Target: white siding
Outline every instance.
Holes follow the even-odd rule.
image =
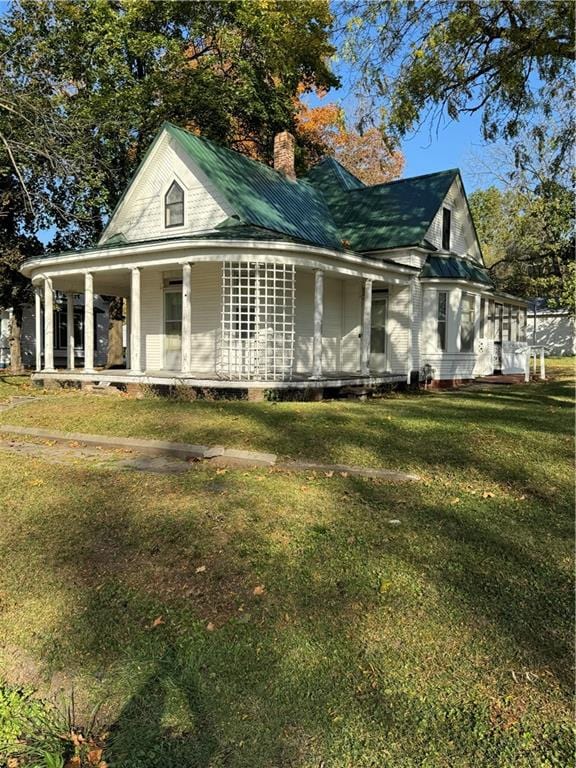
[[[340,279],[325,275],[324,280],[324,303],[322,349],[322,367],[324,373],[336,373],[344,370],[354,372],[359,369],[359,344],[361,296],[361,281],[357,279]],[[314,303],[314,273],[296,269],[296,276],[294,361],[293,370],[299,374],[312,373],[312,362],[314,323],[313,313]]]
[[[101,242],[105,242],[115,234],[122,233],[130,242],[174,236],[211,229],[234,213],[223,196],[186,155],[176,141],[164,134],[130,186],[123,201],[103,234]],[[164,228],[163,196],[175,179],[185,191],[185,210],[184,225],[180,227]]]
[[[442,233],[443,207],[449,207],[451,211],[451,251],[459,255],[468,255],[481,263],[481,257],[471,217],[462,186],[459,179],[455,179],[443,202],[432,222],[426,234],[425,238],[438,249],[442,249]]]
[[[340,352],[342,329],[343,289],[343,283],[342,279],[324,276],[324,308],[322,338],[322,364],[323,372],[330,373],[341,371]]]
[[[343,281],[342,339],[341,344],[341,367],[344,372],[355,373],[360,371],[362,317],[363,287],[362,279],[349,279]]]
[[[415,252],[381,252],[374,255],[396,262],[403,265],[421,268],[426,260],[428,254]]]
[[[480,294],[475,294],[475,328],[474,353],[460,353],[460,325],[462,289],[453,287],[423,287],[422,306],[422,341],[420,361],[420,369],[428,364],[433,368],[433,379],[466,379],[493,373],[493,340],[480,337]],[[437,342],[437,311],[439,290],[448,292],[448,305],[446,351],[439,350]]]
[[[209,373],[214,373],[216,365],[217,342],[220,334],[221,308],[222,264],[216,263],[193,264],[192,271],[192,288],[191,292],[192,302],[191,366],[192,372]]]
[[[164,367],[163,362],[163,275],[160,270],[150,269],[142,269],[141,276],[141,357],[143,369],[147,371],[159,371]]]
[[[388,325],[388,368],[391,373],[407,373],[409,352],[410,316],[410,305],[411,299],[409,286],[394,287],[389,288]]]

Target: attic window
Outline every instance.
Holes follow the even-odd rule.
[[[445,251],[450,251],[451,239],[451,209],[443,207],[443,211],[442,232],[442,249]]]
[[[168,228],[180,226],[184,225],[184,193],[182,189],[175,180],[168,190],[165,196],[165,227]]]

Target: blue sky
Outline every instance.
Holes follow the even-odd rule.
[[[403,176],[414,176],[454,168],[461,170],[465,187],[469,193],[478,187],[478,180],[475,174],[469,173],[473,154],[477,154],[481,148],[486,146],[481,133],[481,113],[465,115],[458,121],[449,120],[446,116],[442,118],[440,127],[426,123],[405,138],[401,145],[405,160]],[[322,103],[335,102],[341,105],[353,122],[355,107],[355,100],[352,94],[354,74],[345,63],[335,60],[332,66],[342,82],[340,88],[331,90],[321,101],[311,96],[310,103],[314,105]]]

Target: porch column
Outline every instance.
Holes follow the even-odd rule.
[[[42,365],[42,309],[41,290],[40,286],[36,286],[34,290],[35,292],[35,368],[36,372],[41,371]]]
[[[67,297],[67,366],[68,370],[73,370],[75,362],[75,348],[74,325],[74,295],[68,292]]]
[[[414,307],[415,281],[411,280],[408,288],[409,294],[408,316],[409,324],[409,329],[407,341],[407,376],[406,381],[409,386],[411,383],[411,375],[414,364],[414,312]]]
[[[87,272],[85,275],[85,301],[84,324],[84,371],[89,372],[94,372],[94,302],[93,279],[92,273]]]
[[[312,378],[319,379],[322,375],[322,337],[324,286],[324,274],[322,270],[315,270],[314,316],[313,360],[313,369]]]
[[[44,352],[44,370],[48,372],[54,371],[54,342],[53,319],[53,288],[51,278],[46,278],[44,282],[44,343],[45,347]]]
[[[362,327],[361,360],[361,375],[369,375],[370,369],[371,326],[372,302],[372,279],[365,279],[364,284],[363,309]]]
[[[131,305],[130,300],[127,296],[124,300],[125,326],[125,337],[126,341],[125,360],[125,367],[127,371],[131,368],[131,321],[130,317],[131,313]]]
[[[191,296],[192,280],[191,276],[192,272],[192,265],[186,262],[183,266],[182,297],[182,340],[181,369],[183,373],[191,373],[191,323],[192,309]]]
[[[141,268],[136,267],[131,270],[130,321],[130,370],[139,373],[141,372]]]

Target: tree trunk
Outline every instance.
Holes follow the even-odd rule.
[[[14,308],[11,317],[9,327],[9,340],[10,362],[10,368],[13,373],[21,374],[23,371],[21,339],[22,321],[22,308]]]
[[[123,300],[119,297],[114,297],[109,304],[109,317],[108,340],[107,359],[106,368],[112,368],[122,366],[123,362]]]

